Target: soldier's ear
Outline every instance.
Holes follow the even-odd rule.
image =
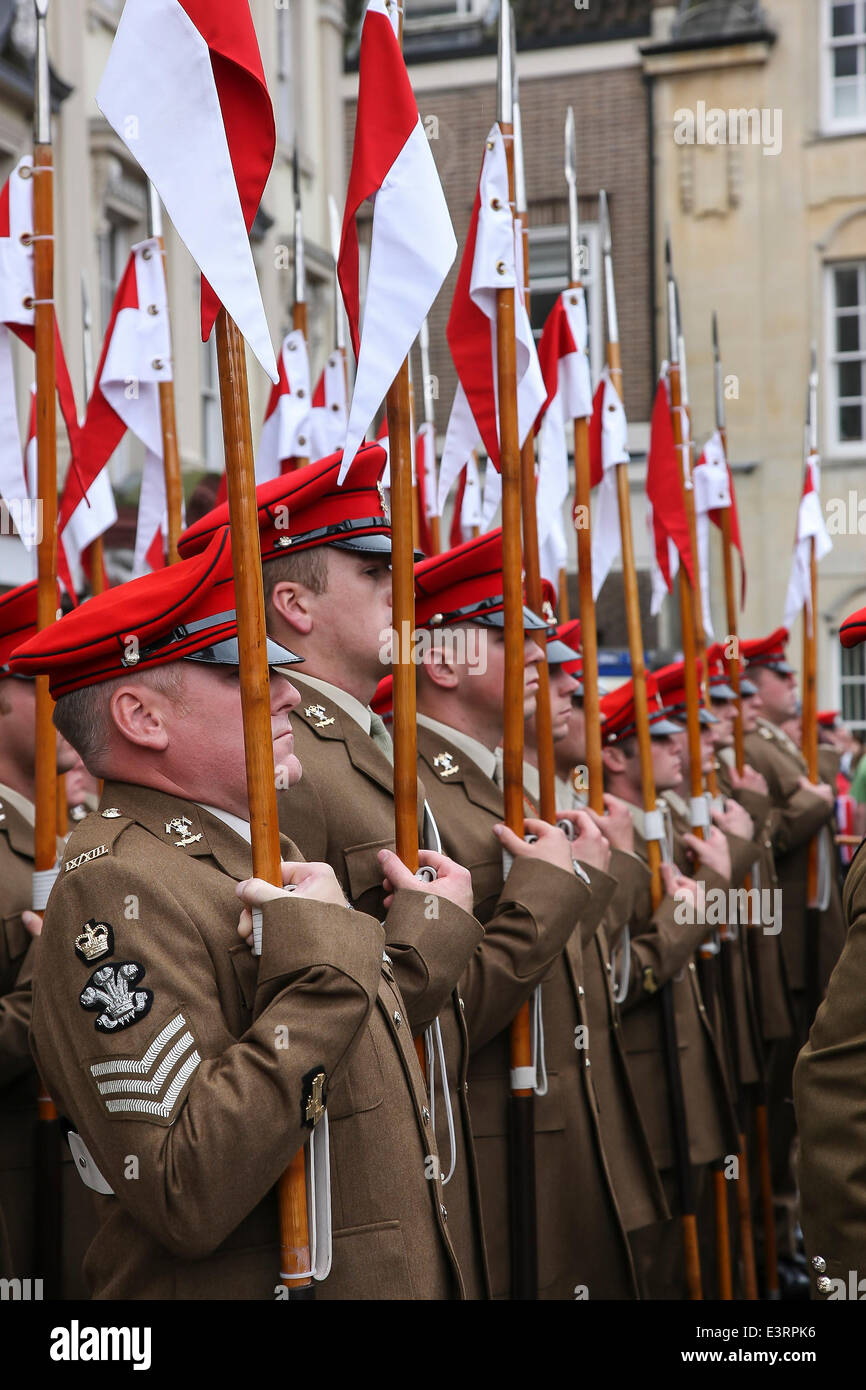
[[[454,690],[459,683],[457,667],[451,643],[438,640],[429,640],[420,646],[418,654],[420,658],[419,666],[431,684],[442,690]],[[441,638],[442,634],[435,634],[436,639]]]
[[[109,702],[109,713],[111,721],[118,732],[127,742],[152,751],[163,751],[169,744],[169,732],[165,716],[166,710],[166,699],[158,692],[145,685],[132,685],[121,687],[114,691]]]
[[[303,635],[309,634],[313,624],[311,605],[312,593],[306,586],[295,581],[281,581],[276,584],[272,592],[271,605],[275,616],[296,632]]]
[[[625,758],[622,749],[613,743],[612,745],[603,746],[602,753],[603,765],[606,770],[614,774],[621,773],[625,767]]]

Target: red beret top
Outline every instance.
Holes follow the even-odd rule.
[[[8,591],[0,597],[0,678],[11,675],[9,664],[10,658],[14,650],[37,632],[38,581],[34,580]],[[57,608],[60,608],[60,591],[58,585],[57,596]]]
[[[93,598],[17,647],[11,662],[13,673],[28,676],[48,673],[51,695],[56,698],[86,686],[98,684],[133,671],[149,669],[188,657],[237,664],[237,632],[230,534],[224,527],[201,554],[112,588]],[[271,664],[299,659],[270,641],[267,654]]]
[[[866,640],[866,608],[861,608],[847,617],[840,626],[839,639],[842,646],[846,648],[852,648]]]
[[[837,710],[826,710],[817,712],[817,723],[824,728],[834,728],[841,713]]]
[[[496,529],[439,554],[426,558],[415,564],[416,626],[429,628],[471,622],[498,627],[504,626],[502,529]],[[546,629],[547,622],[524,605],[524,629]]]
[[[633,679],[628,681],[604,695],[600,701],[600,709],[605,718],[603,733],[606,743],[617,742],[634,735],[636,731]],[[660,737],[683,732],[683,726],[669,719],[660,694],[656,673],[646,672],[646,684],[650,729],[651,736]]]
[[[653,673],[664,708],[670,714],[680,717],[686,710],[685,664],[682,660],[657,669]],[[701,704],[699,709],[700,723],[712,723],[718,720]],[[700,693],[702,675],[700,659],[696,657],[696,674]]]
[[[337,481],[342,460],[342,451],[258,485],[256,492],[262,556],[263,562],[286,553],[335,543],[347,548],[390,552],[391,524],[381,480],[388,456],[379,444],[368,444],[360,450],[343,487]],[[177,544],[182,558],[198,553],[229,523],[229,503],[225,503],[207,513],[182,533]]]
[[[766,637],[741,641],[740,646],[741,658],[748,669],[755,667],[767,667],[781,674],[794,674],[793,669],[786,660],[786,647],[789,636],[788,629],[781,627]]]
[[[548,641],[557,640],[573,650],[574,656],[569,660],[562,662],[563,670],[579,679],[582,673],[582,656],[580,648],[581,636],[581,623],[579,617],[558,625],[553,631],[553,637],[548,630]]]

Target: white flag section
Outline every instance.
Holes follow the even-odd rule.
[[[497,291],[509,288],[516,290],[515,305],[516,361],[519,439],[521,447],[534,424],[547,396],[532,330],[524,302],[522,254],[518,257],[518,235],[510,209],[507,162],[501,129],[496,124],[488,135],[480,179],[480,198],[475,248],[470,283],[470,298],[490,324],[490,347],[498,435],[498,408]]]
[[[621,532],[616,467],[630,461],[627,445],[627,422],[623,404],[605,366],[602,372],[603,389],[601,425],[601,447],[602,477],[597,489],[595,514],[592,532],[591,556],[593,583],[593,600],[597,599],[605,580],[621,552]]]
[[[442,515],[437,506],[436,433],[434,423],[425,421],[419,427],[415,441],[416,474],[420,474],[422,464],[424,473],[424,513],[427,519]],[[419,445],[421,452],[421,464],[418,463],[419,455]]]
[[[561,301],[574,345],[574,350],[560,357],[558,365],[559,381],[559,390],[562,396],[565,419],[588,418],[592,413],[592,392],[588,350],[588,327],[585,294],[582,287],[575,287],[562,292]]]
[[[501,504],[502,494],[502,483],[501,474],[488,459],[486,464],[482,505],[481,512],[481,532],[485,533],[493,527],[494,520]]]
[[[302,331],[294,330],[287,335],[281,347],[278,385],[273,388],[262,431],[255,464],[256,484],[274,479],[280,475],[282,462],[293,457],[311,457],[311,397],[309,361],[305,339]]]
[[[538,539],[541,577],[547,579],[558,589],[560,569],[565,568],[567,560],[567,545],[563,521],[563,506],[569,491],[568,463],[562,393],[560,389],[554,397],[544,415],[539,435],[538,458],[538,476],[536,501]]]
[[[443,514],[445,502],[455,482],[475,449],[481,447],[481,438],[469,403],[462,386],[458,382],[447,429],[439,469],[438,492],[438,513]]]
[[[173,374],[168,311],[163,259],[154,238],[133,247],[139,307],[119,309],[98,386],[106,401],[123,423],[144,444],[146,452],[139,506],[134,558],[134,575],[141,574],[149,568],[147,554],[158,533],[167,530],[167,509],[165,489],[159,383]]]
[[[109,470],[106,466],[100,471],[87,491],[86,498],[79,503],[63,530],[61,537],[73,581],[80,587],[82,580],[81,556],[90,544],[114,525],[117,520],[117,508],[111,483]]]
[[[31,550],[37,542],[37,521],[34,502],[37,492],[35,484],[29,486],[22,455],[21,437],[17,409],[13,359],[9,331],[0,323],[0,496],[5,501],[26,549]]]
[[[34,324],[34,310],[31,303],[28,308],[26,301],[32,301],[34,294],[34,264],[32,243],[21,239],[31,237],[33,232],[33,159],[29,155],[22,158],[8,180],[9,200],[9,236],[0,236],[0,323]]]
[[[381,170],[373,200],[374,207],[363,321],[353,396],[339,482],[343,481],[376,412],[409,352],[454,260],[457,244],[446,202],[424,127],[416,109],[415,123],[390,168]],[[388,71],[365,71],[363,34],[360,81],[362,89],[367,79],[377,90],[387,91]],[[370,0],[363,25],[387,19],[385,0]],[[405,82],[405,66],[394,39],[395,66],[398,62]],[[355,163],[359,159],[359,137],[356,131]]]
[[[707,637],[714,636],[711,616],[710,597],[710,511],[731,507],[731,500],[728,469],[720,434],[717,430],[707,441],[693,474],[698,554],[704,631]]]
[[[466,465],[466,478],[459,522],[463,540],[472,539],[474,528],[481,529],[482,519],[482,493],[478,466],[474,456],[470,455]]]
[[[825,524],[820,502],[820,466],[816,454],[807,461],[804,487],[799,506],[796,536],[785,606],[783,624],[790,630],[804,607],[807,613],[810,629],[812,618],[811,589],[811,548],[814,540],[816,562],[820,562],[833,547]]]
[[[155,186],[180,237],[268,375],[276,382],[277,368],[231,156],[209,45],[178,0],[126,0],[96,100],[100,110]]]
[[[313,397],[313,407],[311,412],[309,457],[314,460],[323,458],[339,450],[342,446],[346,433],[348,414],[345,366],[340,352],[334,352],[329,356]]]

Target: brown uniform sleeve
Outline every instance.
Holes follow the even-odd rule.
[[[449,901],[422,891],[404,890],[397,893],[385,920],[386,946],[404,1002],[412,1031],[416,1035],[429,1026],[443,1009],[449,996],[456,987],[468,963],[484,939],[484,930],[477,920]]]
[[[239,1038],[231,1033],[222,1012],[216,962],[192,918],[166,887],[129,866],[113,864],[112,872],[60,879],[51,897],[37,965],[33,1033],[36,1060],[53,1094],[83,1138],[106,1180],[134,1219],[174,1255],[196,1259],[214,1251],[272,1187],[310,1133],[302,1115],[313,1072],[324,1071],[329,1085],[340,1078],[376,999],[384,940],[379,923],[345,908],[288,896],[265,905],[263,940],[251,1025]],[[130,1026],[101,1031],[93,982],[109,991],[123,966],[138,969],[131,982],[139,1015]],[[112,956],[93,971],[73,957],[70,927],[94,916],[114,927]],[[123,908],[133,894],[141,902],[141,921],[126,922]],[[130,1181],[129,1157],[137,1159]]]
[[[477,1050],[507,1028],[564,946],[583,913],[590,909],[591,891],[574,873],[519,855],[512,864],[492,917],[486,924],[484,938],[475,951],[460,984],[472,1051]]]
[[[630,966],[628,991],[621,1007],[625,1012],[652,995],[686,964],[707,934],[708,929],[705,923],[689,922],[686,904],[677,902],[669,896],[665,896],[648,922],[633,921],[630,925]]]
[[[787,854],[803,846],[813,839],[822,826],[831,821],[835,809],[818,796],[801,788],[790,797],[782,808],[778,826],[773,841],[773,847],[777,854]]]
[[[591,896],[590,901],[583,911],[579,921],[582,948],[586,947],[593,938],[615,893],[616,883],[610,874],[588,864],[580,864],[590,881]]]
[[[33,1063],[29,1040],[32,1005],[32,977],[38,941],[33,939],[23,959],[14,986],[0,1000],[0,1087],[7,1086],[32,1069]]]
[[[846,906],[852,919],[843,951],[794,1072],[794,1099],[800,1142],[799,1180],[803,1228],[812,1281],[825,1272],[823,1264],[816,1271],[811,1260],[820,1256],[826,1263],[826,1278],[843,1281],[842,1299],[848,1297],[849,1271],[856,1271],[858,1280],[864,1275],[864,1252],[866,1248],[866,1178],[861,1157],[866,1148],[866,1105],[863,1098],[866,1073],[866,1028],[864,1024],[864,1001],[866,997],[866,903],[861,880],[850,897],[846,888]],[[859,872],[856,859],[850,873]]]
[[[736,835],[725,832],[732,864],[731,883],[734,887],[742,884],[746,876],[759,858],[760,852],[760,846],[753,840],[748,840]]]
[[[763,828],[771,809],[771,795],[745,788],[731,791],[730,796],[748,812],[754,823],[754,832],[757,837]]]

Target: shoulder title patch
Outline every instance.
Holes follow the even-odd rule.
[[[68,873],[85,863],[102,856],[108,853],[108,847],[105,843],[95,848],[84,852],[64,863],[64,871]]]
[[[134,990],[130,987],[145,976],[145,968],[138,962],[121,962],[116,964],[107,964],[96,970],[79,996],[80,1006],[89,1011],[101,1010],[95,1021],[96,1031],[111,1033],[140,1021],[150,1011],[154,995],[149,989]]]

